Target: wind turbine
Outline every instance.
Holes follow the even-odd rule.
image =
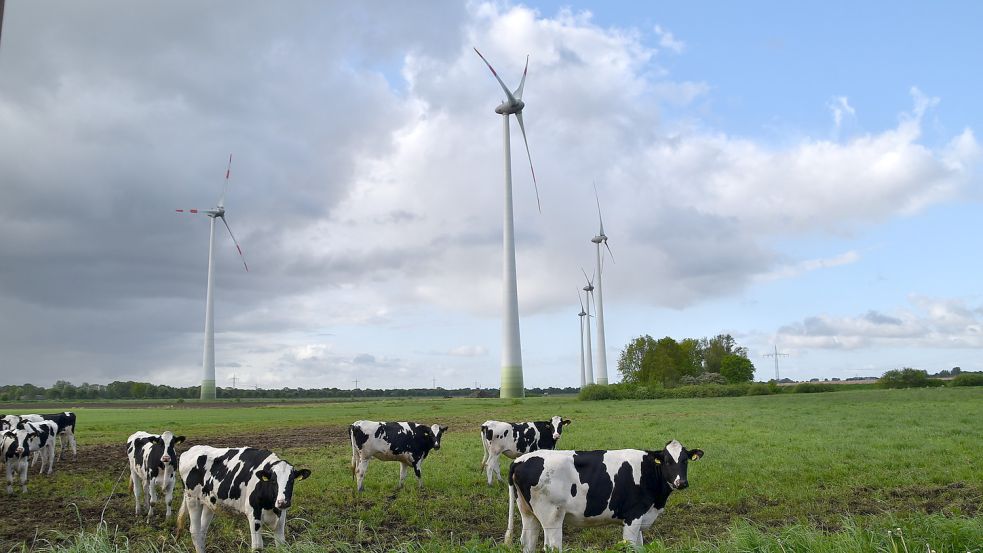
[[[585,386],[587,381],[587,374],[585,362],[584,347],[584,318],[587,314],[584,308],[583,300],[578,291],[578,299],[581,305],[581,309],[578,314],[580,325],[579,333],[580,335],[580,348],[579,352],[580,362],[580,385],[582,389]]]
[[[597,286],[595,298],[596,302],[598,364],[597,365],[597,383],[603,385],[608,384],[604,322],[602,279],[603,270],[601,244],[603,243],[614,262],[613,254],[607,242],[608,238],[604,232],[596,182],[594,186],[595,198],[597,204],[599,221],[599,233],[590,240],[596,245],[596,270]]]
[[[242,259],[245,270],[249,272],[241,249],[225,218],[224,200],[230,175],[232,157],[230,153],[228,165],[222,192],[217,206],[209,210],[185,209],[175,209],[178,213],[205,214],[210,218],[209,248],[206,299],[204,348],[202,368],[202,379],[200,393],[200,400],[212,400],[216,399],[214,345],[214,297],[213,293],[214,275],[214,245],[215,223],[216,219],[221,219],[228,231]]]
[[[503,233],[503,306],[504,314],[502,327],[503,333],[500,397],[505,398],[523,397],[524,393],[518,308],[512,192],[509,115],[514,114],[522,132],[532,175],[539,210],[541,210],[537,184],[529,150],[522,115],[522,111],[526,104],[521,100],[528,67],[528,59],[518,88],[513,92],[508,89],[495,70],[479,51],[475,47],[475,52],[481,57],[505,92],[506,98],[494,111],[503,116],[505,164],[505,187]]]
[[[4,10],[5,0],[0,0],[0,36],[2,36],[3,16]]]
[[[594,384],[592,355],[591,346],[590,323],[590,306],[593,295],[594,288],[593,283],[593,278],[588,278],[585,271],[582,269],[586,280],[586,284],[583,288],[586,294],[587,300],[585,316],[586,327],[586,346],[585,350],[586,360],[586,378],[587,384]]]

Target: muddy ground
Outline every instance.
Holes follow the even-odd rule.
[[[145,516],[136,517],[133,512],[133,498],[127,487],[128,469],[123,447],[81,446],[75,462],[68,458],[55,465],[55,476],[30,475],[27,495],[16,493],[8,496],[0,489],[0,553],[26,545],[29,551],[74,536],[81,530],[94,531],[103,520],[110,532],[136,540],[143,539],[173,542],[173,520],[166,521],[159,511],[148,524]],[[983,488],[958,482],[940,486],[910,486],[887,489],[860,487],[847,494],[831,495],[818,501],[809,511],[808,523],[830,532],[838,531],[844,515],[874,515],[884,513],[938,513],[974,516],[981,514],[980,504],[983,499]],[[803,520],[785,514],[778,501],[766,498],[741,500],[729,506],[693,504],[671,508],[671,523],[656,524],[648,536],[669,542],[696,534],[705,537],[718,535],[738,517],[766,527],[779,527]],[[179,453],[198,443],[227,447],[245,444],[276,451],[299,447],[309,448],[348,442],[347,427],[284,428],[276,433],[204,437],[178,445]],[[379,540],[427,539],[425,534],[417,535],[419,529],[407,527],[404,521],[394,518],[390,527],[374,529],[373,545],[380,545]],[[106,491],[98,497],[85,498],[73,493],[71,487],[81,481],[105,481],[107,473],[119,476],[113,492]],[[317,518],[303,508],[291,509],[290,536],[313,538],[318,529],[305,525],[302,520]],[[472,513],[454,513],[455,523],[463,528],[491,530],[486,512],[477,509]],[[248,548],[248,533],[235,532],[229,543],[208,542],[217,551]],[[440,501],[439,492],[423,489],[423,501]],[[353,509],[384,498],[361,497]],[[499,539],[501,535],[496,529],[494,534],[474,536]],[[580,536],[573,534],[569,543],[576,547]],[[180,494],[178,490],[173,506],[177,511]],[[240,519],[228,523],[242,525]]]

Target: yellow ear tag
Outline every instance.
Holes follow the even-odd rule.
[[[271,479],[266,475],[262,475],[261,478],[262,481],[267,482]]]
[[[698,460],[699,459],[699,455],[695,454],[691,454],[690,459],[694,461]]]
[[[655,464],[660,465],[662,464],[661,459],[660,461],[657,457],[655,460]]]

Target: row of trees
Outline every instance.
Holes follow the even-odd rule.
[[[196,399],[200,397],[199,386],[178,387],[131,381],[115,381],[107,385],[84,383],[78,386],[66,381],[59,381],[47,388],[29,384],[0,386],[0,401],[96,399],[110,400],[115,399]],[[403,389],[357,389],[322,388],[316,389],[292,388],[269,389],[255,388],[217,388],[217,397],[225,399],[241,398],[248,399],[281,399],[375,397],[498,397],[498,389],[487,389],[461,388],[455,389],[433,388]],[[577,394],[577,388],[562,388],[551,387],[526,389],[527,395]]]
[[[739,346],[730,334],[722,334],[709,338],[687,338],[678,342],[669,336],[657,340],[648,335],[640,336],[630,341],[620,354],[618,361],[618,370],[625,383],[669,388],[681,385],[716,382],[721,383],[731,383],[750,382],[754,375],[754,365],[748,358],[747,348]]]

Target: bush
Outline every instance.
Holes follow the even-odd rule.
[[[944,381],[929,378],[925,370],[919,370],[911,368],[905,368],[898,370],[891,370],[886,372],[877,382],[878,386],[882,388],[895,388],[936,387],[945,385]]]
[[[769,385],[764,383],[754,383],[748,388],[747,393],[748,396],[765,395],[770,395],[774,393]]]
[[[588,401],[597,400],[692,398],[721,397],[735,397],[747,395],[749,389],[752,385],[746,384],[727,385],[717,384],[706,384],[680,387],[671,389],[641,386],[623,383],[604,386],[600,385],[587,385],[579,393],[579,399]]]
[[[951,382],[951,386],[983,386],[983,373],[968,372],[958,374]]]
[[[795,385],[792,389],[792,393],[815,393],[832,392],[840,389],[840,385],[809,382],[806,382]]]

